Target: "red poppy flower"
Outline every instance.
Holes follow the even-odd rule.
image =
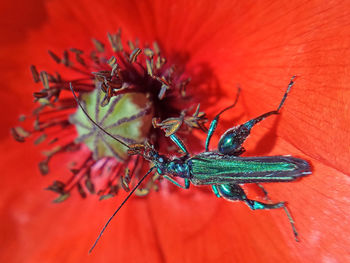
[[[349,76],[348,72],[350,47],[349,6],[340,1],[320,3],[301,1],[286,3],[270,1],[259,2],[209,1],[155,1],[85,2],[39,1],[29,3],[24,1],[3,7],[1,19],[5,32],[1,34],[2,88],[0,97],[3,108],[1,138],[2,177],[1,204],[1,249],[0,258],[2,262],[113,262],[118,261],[185,262],[346,262],[350,261],[348,250],[350,243],[348,236],[349,200],[348,186],[350,133],[349,128]],[[144,198],[133,198],[122,209],[91,256],[87,252],[100,227],[122,199],[123,195],[101,202],[91,197],[84,201],[75,195],[58,206],[51,203],[52,194],[42,190],[55,178],[67,172],[61,164],[70,158],[63,156],[51,166],[51,175],[41,178],[36,165],[41,160],[40,149],[29,144],[18,144],[8,137],[10,127],[15,126],[18,115],[33,108],[31,97],[36,88],[32,83],[28,65],[40,64],[42,68],[52,68],[52,63],[47,61],[45,50],[61,51],[71,46],[88,49],[92,38],[103,39],[108,32],[112,32],[121,27],[126,38],[139,37],[142,42],[158,41],[168,54],[185,66],[187,74],[197,76],[192,82],[199,87],[196,95],[203,104],[210,118],[234,100],[237,83],[242,87],[242,95],[235,109],[222,115],[217,134],[234,125],[274,109],[278,104],[292,75],[299,75],[280,116],[267,119],[254,129],[245,146],[250,155],[272,155],[289,154],[308,160],[313,168],[313,174],[297,182],[265,185],[272,200],[287,200],[299,231],[301,242],[295,242],[287,219],[283,211],[252,211],[243,204],[227,202],[216,198],[213,194],[193,188],[187,191],[168,192],[166,185]],[[203,91],[212,95],[204,98]],[[212,148],[218,141],[214,138]]]

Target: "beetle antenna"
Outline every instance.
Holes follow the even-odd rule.
[[[130,146],[125,143],[111,134],[103,128],[92,119],[84,108],[76,95],[73,87],[71,83],[70,84],[70,88],[73,94],[74,98],[79,106],[82,110],[83,112],[90,121],[97,127],[106,134],[112,138],[128,148],[130,148]]]
[[[102,229],[99,235],[95,241],[92,247],[90,248],[89,253],[90,254],[93,250],[97,244],[102,235],[109,224],[114,217],[119,211],[121,208],[131,196],[135,191],[141,184],[147,176],[147,175],[151,173],[151,171],[156,167],[151,167],[148,172],[141,178],[137,184],[128,195],[121,204],[115,211],[112,215],[108,220]]]

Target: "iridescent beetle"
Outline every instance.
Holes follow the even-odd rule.
[[[190,155],[181,139],[174,133],[168,135],[171,139],[185,155],[169,159],[167,156],[161,155],[149,143],[143,144],[128,145],[107,132],[93,120],[88,115],[80,104],[78,99],[75,94],[72,85],[71,88],[75,98],[84,112],[91,121],[108,135],[112,137],[117,141],[127,147],[130,155],[140,155],[145,159],[151,162],[153,166],[141,179],[106,223],[90,251],[91,252],[97,243],[109,223],[145,178],[154,170],[160,175],[177,186],[187,190],[192,182],[193,185],[210,185],[217,197],[222,197],[231,201],[244,201],[252,210],[263,209],[271,209],[284,208],[292,227],[295,238],[298,242],[298,234],[295,228],[294,223],[285,205],[285,202],[271,203],[265,203],[249,199],[240,185],[247,183],[257,183],[261,188],[260,183],[276,182],[287,182],[292,181],[312,173],[309,164],[304,160],[290,156],[239,157],[245,150],[242,145],[249,135],[251,130],[255,125],[269,116],[278,114],[285,101],[290,90],[294,83],[295,76],[293,76],[283,97],[277,109],[261,115],[241,125],[233,127],[225,132],[219,141],[217,151],[209,151],[210,140],[216,128],[221,114],[234,107],[238,99],[238,94],[235,103],[221,111],[214,119],[210,125],[206,140],[204,152],[191,156]],[[175,180],[176,177],[184,179],[184,185],[182,185]]]

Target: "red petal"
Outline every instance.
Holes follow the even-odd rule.
[[[51,182],[51,178],[43,178],[33,172],[37,169],[34,160],[40,157],[28,143],[18,152],[16,142],[4,142],[1,150],[7,149],[7,156],[2,164],[2,172],[7,175],[1,183],[7,187],[1,190],[2,205],[1,210],[2,218],[1,231],[5,237],[0,258],[6,259],[11,258],[16,262],[67,262],[104,260],[105,262],[126,261],[138,261],[143,257],[155,262],[177,262],[183,258],[193,262],[221,260],[229,261],[233,258],[239,262],[267,262],[281,260],[285,262],[319,262],[326,259],[335,259],[346,263],[349,242],[346,235],[350,229],[346,221],[349,216],[347,192],[348,177],[314,160],[310,160],[315,168],[313,175],[295,183],[270,185],[266,188],[275,201],[288,200],[300,234],[301,243],[294,242],[290,226],[283,210],[267,211],[252,211],[242,203],[231,203],[215,198],[212,193],[199,191],[193,187],[188,191],[170,192],[164,188],[162,192],[152,194],[146,199],[133,199],[123,208],[118,216],[112,223],[91,256],[87,256],[87,252],[102,225],[115,208],[121,201],[122,197],[104,202],[97,202],[92,199],[83,202],[76,196],[60,205],[50,204],[54,195],[42,189]],[[283,141],[279,140],[280,149],[296,154],[297,150]],[[53,176],[63,172],[55,169]],[[30,150],[34,159],[27,157]],[[333,180],[328,180],[329,174],[333,175]]]
[[[213,12],[212,19],[217,22],[205,27],[205,36],[192,37],[196,39],[207,40],[197,44],[195,60],[204,59],[212,67],[217,75],[219,84],[225,94],[229,94],[232,102],[235,96],[235,85],[240,84],[242,88],[242,98],[239,104],[243,106],[248,118],[276,108],[282,97],[291,76],[295,75],[299,76],[286,102],[279,125],[278,134],[296,146],[306,154],[328,165],[345,173],[350,174],[349,157],[350,135],[349,125],[350,121],[349,109],[350,101],[350,94],[348,86],[350,79],[348,72],[350,51],[350,33],[349,20],[343,11],[350,7],[338,1],[329,5],[322,5],[307,1],[298,1],[286,5],[279,2],[264,1],[264,5],[258,4],[247,7],[236,3],[232,3],[236,8],[226,6],[226,10],[235,10],[230,17]]]

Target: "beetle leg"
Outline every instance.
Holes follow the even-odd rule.
[[[278,110],[271,111],[263,114],[241,125],[232,128],[226,131],[219,140],[218,149],[220,153],[234,155],[240,155],[244,149],[242,145],[249,135],[251,130],[255,125],[271,115],[275,115],[279,114],[279,111],[283,105],[292,86],[293,87],[295,75],[291,79],[286,91],[277,109]]]
[[[172,134],[169,136],[170,138],[181,150],[182,151],[187,155],[189,155],[189,153],[186,148],[184,144],[180,138],[174,134]]]
[[[218,186],[216,185],[212,185],[212,189],[215,195],[219,198],[221,198],[221,196],[219,192]]]
[[[255,184],[263,191],[264,195],[265,200],[266,199],[269,199],[267,190],[263,187],[264,186],[259,183]]]
[[[240,92],[240,88],[238,86],[238,89],[235,101],[233,104],[228,107],[224,109],[218,114],[216,116],[211,123],[209,128],[206,140],[205,147],[205,151],[208,151],[210,141],[213,134],[217,126],[219,119],[220,115],[226,111],[234,107],[236,104],[238,100]]]
[[[254,200],[248,199],[248,198],[244,200],[243,200],[252,210],[267,209],[274,209],[281,208],[285,207],[285,202],[282,202],[270,204],[264,203]]]
[[[222,197],[228,200],[235,201],[239,200],[240,201],[244,201],[252,210],[265,209],[272,209],[283,208],[285,212],[292,227],[293,233],[296,241],[299,241],[298,237],[298,233],[295,226],[295,223],[289,211],[284,202],[275,203],[271,204],[264,203],[254,200],[248,199],[244,191],[239,185],[235,184],[223,184],[221,185],[217,185],[216,188],[217,188],[220,195]]]
[[[289,221],[291,224],[292,228],[295,238],[296,241],[299,242],[298,235],[298,233],[295,226],[295,223],[291,215],[289,210],[286,205],[283,205],[283,208],[287,216]],[[261,188],[265,195],[265,199],[270,200],[269,196],[267,191],[261,184],[257,183],[257,186]]]
[[[218,145],[218,149],[220,153],[234,155],[238,156],[244,152],[242,145],[249,135],[251,130],[255,125],[269,116],[278,114],[278,111],[270,111],[241,125],[231,128],[224,133],[220,139]]]
[[[166,175],[163,175],[164,178],[170,181],[170,182],[183,189],[188,189],[190,187],[190,183],[189,179],[185,178],[184,181],[185,185],[182,185],[175,180],[170,177]]]
[[[250,199],[249,200],[244,191],[239,185],[235,184],[222,184],[217,186],[220,196],[221,196],[226,199],[234,201],[236,200],[243,201],[253,210],[264,209],[275,209],[284,207],[284,202],[282,202],[271,204],[264,203]]]

